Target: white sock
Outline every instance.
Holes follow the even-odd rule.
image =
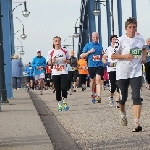
[[[121,114],[122,119],[124,117],[126,117],[126,112],[124,111],[125,112],[120,112]]]
[[[58,106],[62,105],[62,101],[58,101]]]

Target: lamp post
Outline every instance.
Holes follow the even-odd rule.
[[[22,12],[22,13],[24,17],[28,17],[30,13],[27,9],[27,7],[26,3],[28,2],[24,1],[24,6],[25,10],[23,11]]]
[[[102,2],[106,2],[109,0],[103,1],[101,1],[95,0],[95,9],[93,10],[93,14],[96,16],[100,15],[101,12],[99,8],[98,7],[98,3],[99,3],[105,6]],[[114,36],[114,21],[113,8],[113,0],[111,0],[111,10],[112,24],[112,33]]]
[[[12,13],[14,12],[13,11],[18,7],[22,5],[22,3],[24,3],[24,9],[26,10],[22,11],[22,15],[25,17],[28,17],[30,13],[27,9],[27,3],[26,5],[27,2],[25,0],[24,2],[18,2],[21,4],[17,5],[14,9],[13,7]],[[12,18],[12,14],[11,15]]]
[[[9,101],[7,99],[7,92],[5,84],[5,80],[4,65],[4,56],[3,41],[3,35],[2,26],[2,22],[1,7],[1,0],[0,2],[0,103],[8,103]]]
[[[73,52],[74,50],[74,36],[69,36],[63,41],[65,42],[67,38],[72,37],[72,45],[66,45],[68,46],[72,46],[73,48]]]
[[[26,34],[25,36],[24,29],[24,25],[20,19],[16,17],[16,20],[17,18],[22,25],[23,27],[23,34],[20,36],[24,41],[27,36]]]

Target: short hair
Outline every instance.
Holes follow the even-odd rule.
[[[129,17],[130,18],[126,20],[125,24],[125,28],[128,28],[126,27],[130,24],[135,24],[137,28],[137,20],[135,18]]]
[[[55,36],[53,39],[54,41],[55,38],[59,38],[61,42],[61,38],[59,36]],[[55,45],[53,43],[53,47],[55,50]]]
[[[60,40],[62,39],[58,36],[56,36],[52,39],[54,40],[55,38],[59,38]]]
[[[114,39],[114,37],[118,38],[117,35],[112,35],[110,36],[110,40],[111,42],[113,37]]]

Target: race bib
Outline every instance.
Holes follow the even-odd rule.
[[[147,56],[150,57],[150,52],[148,52]]]
[[[100,55],[93,55],[92,58],[93,61],[100,61],[100,57],[101,59]]]
[[[47,80],[50,80],[50,78],[47,78]]]
[[[114,62],[113,65],[113,67],[116,67],[117,63],[118,62]]]
[[[29,67],[29,69],[32,69],[32,67]]]
[[[63,71],[64,69],[64,65],[60,65],[56,64],[58,65],[54,65],[53,69],[57,70],[58,71]]]
[[[142,53],[142,49],[136,49],[132,48],[131,50],[130,48],[130,54],[131,54],[135,57],[133,58],[138,58]]]

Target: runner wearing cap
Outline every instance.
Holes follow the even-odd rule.
[[[31,64],[32,67],[34,67],[34,72],[35,82],[35,86],[38,85],[38,80],[40,80],[40,95],[43,95],[44,79],[45,79],[45,70],[44,72],[46,65],[46,59],[42,56],[41,55],[41,50],[37,50],[37,55],[34,59],[33,57],[33,60]]]

